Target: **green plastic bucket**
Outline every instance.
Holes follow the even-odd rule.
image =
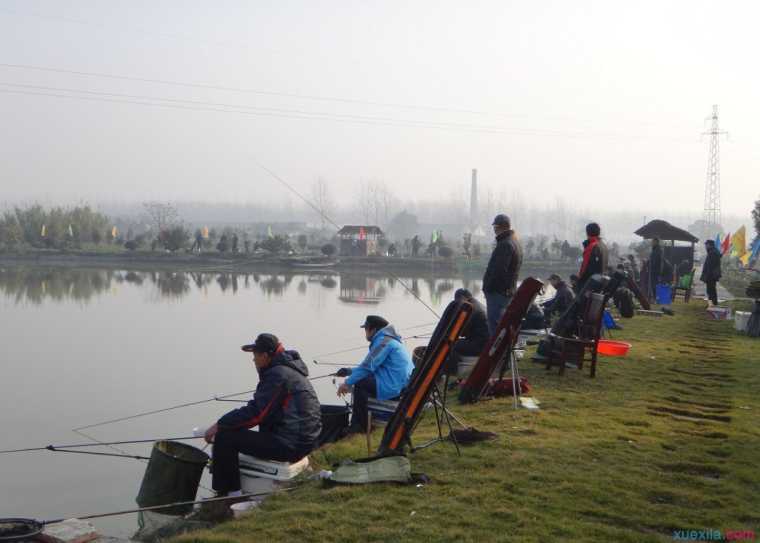
[[[149,507],[194,500],[196,495],[202,474],[209,460],[209,456],[199,449],[186,444],[173,441],[159,441],[154,444],[149,462],[144,475],[136,501],[140,507]],[[192,511],[192,504],[159,510],[161,513],[171,515],[182,515]]]

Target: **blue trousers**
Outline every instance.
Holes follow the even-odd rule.
[[[502,315],[511,301],[512,296],[506,296],[499,293],[487,292],[485,293],[486,303],[486,309],[489,333],[493,336]]]

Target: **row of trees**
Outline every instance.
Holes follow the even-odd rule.
[[[105,240],[112,240],[112,228],[107,217],[85,205],[72,208],[54,207],[48,210],[39,205],[34,205],[24,208],[16,207],[11,211],[5,211],[0,219],[0,248],[12,249],[23,246],[42,248],[56,248],[77,247],[84,243],[100,243]]]

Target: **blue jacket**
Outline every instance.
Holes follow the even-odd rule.
[[[369,353],[358,367],[354,368],[346,383],[352,385],[370,375],[374,375],[377,389],[377,399],[386,400],[398,396],[407,384],[414,368],[413,363],[409,354],[403,345],[399,336],[392,325],[388,325],[375,333],[370,342]]]

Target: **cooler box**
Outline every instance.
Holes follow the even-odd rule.
[[[240,468],[241,490],[245,493],[266,493],[273,492],[280,482],[289,481],[297,476],[309,467],[308,455],[296,463],[280,462],[261,459],[240,453],[239,458]]]
[[[748,327],[750,316],[751,318],[751,312],[737,311],[735,312],[734,321],[735,329],[740,332],[746,332]]]

